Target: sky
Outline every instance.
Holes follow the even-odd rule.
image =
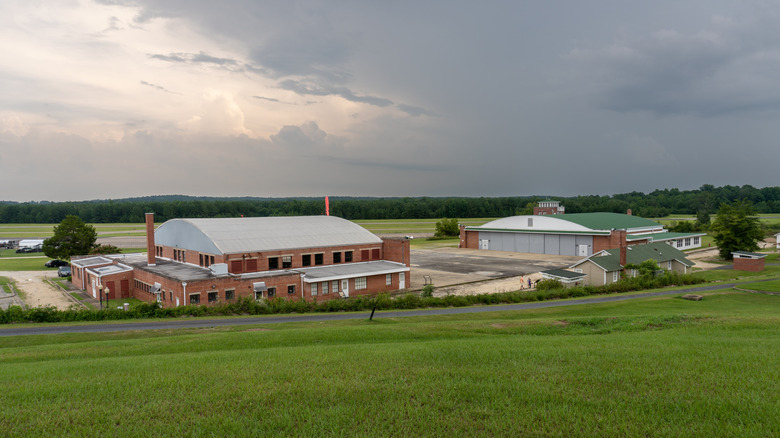
[[[671,188],[695,189],[704,184],[776,186],[780,153],[780,0],[680,0],[416,1],[97,0],[3,0],[0,4],[0,201],[73,201],[173,194],[200,196],[502,196],[611,194]]]

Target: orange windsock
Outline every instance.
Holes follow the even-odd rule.
[[[329,198],[327,195],[325,199],[326,212],[326,216],[329,216]]]

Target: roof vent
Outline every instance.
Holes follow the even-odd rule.
[[[227,264],[223,263],[216,263],[218,264],[214,264],[210,265],[209,269],[210,269],[213,275],[218,276],[227,275],[228,273],[228,268]]]

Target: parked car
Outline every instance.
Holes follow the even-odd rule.
[[[60,266],[58,270],[58,276],[61,277],[66,277],[71,276],[71,270],[70,266]]]
[[[19,248],[14,252],[19,253],[33,253],[34,251],[34,249],[29,247],[21,247],[23,248]]]
[[[47,267],[54,267],[69,266],[69,262],[60,260],[53,259],[46,262],[45,265]]]

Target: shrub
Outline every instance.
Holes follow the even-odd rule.
[[[565,286],[557,279],[544,279],[536,282],[536,289],[540,290],[544,290],[561,289]]]
[[[433,296],[434,286],[433,284],[428,284],[423,287],[420,296],[423,297],[431,297]]]

